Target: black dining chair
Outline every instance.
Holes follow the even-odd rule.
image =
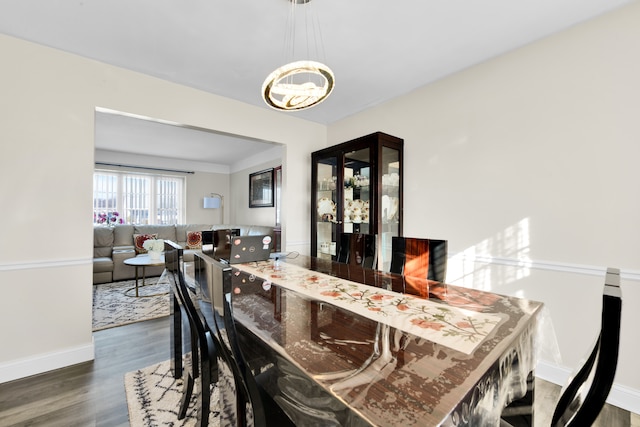
[[[340,243],[337,255],[337,262],[355,265],[367,268],[375,268],[377,259],[376,244],[376,235],[356,233],[342,233],[340,237]]]
[[[172,366],[174,366],[174,377],[180,371],[183,379],[183,391],[177,419],[185,419],[196,381],[199,382],[196,413],[198,426],[207,426],[210,409],[211,385],[217,381],[218,371],[217,372],[216,346],[211,331],[203,321],[192,299],[192,292],[188,287],[180,266],[180,260],[182,253],[182,248],[171,241],[165,241],[165,263],[171,287],[171,304],[172,308],[171,335]],[[186,347],[190,349],[190,357],[185,365],[182,358],[183,339],[188,337],[189,341]]]
[[[400,274],[406,276],[424,278],[440,282],[444,282],[446,278],[448,247],[448,242],[444,240],[413,238],[394,236],[392,239],[392,255],[390,268],[390,272]]]
[[[233,287],[232,282],[232,269],[227,265],[211,258],[213,266],[213,275],[208,292],[213,306],[212,315],[207,321],[215,327],[219,344],[219,355],[223,363],[226,364],[233,378],[232,382],[235,389],[235,406],[236,412],[229,414],[222,410],[221,417],[233,417],[230,421],[234,426],[243,427],[251,424],[257,427],[293,426],[293,423],[276,403],[266,390],[266,383],[272,380],[269,375],[273,374],[267,370],[255,375],[244,357],[232,310]],[[221,390],[221,400],[226,394],[225,390]],[[222,377],[219,386],[223,387]]]
[[[202,240],[202,245],[201,252],[213,256],[215,247],[214,230],[201,230]]]
[[[219,259],[229,259],[231,248],[231,239],[235,236],[240,236],[240,229],[219,229],[212,232],[213,244],[213,254],[214,258]]]
[[[554,411],[552,422],[552,427],[565,426],[569,427],[590,426],[596,420],[604,405],[611,389],[614,379],[617,366],[619,347],[622,301],[620,286],[620,270],[615,268],[607,268],[603,294],[601,326],[600,332],[595,345],[587,360],[563,391]],[[583,386],[588,384],[590,378],[592,378],[590,386],[584,390]]]
[[[231,244],[231,238],[235,236],[240,236],[240,229],[219,229],[215,230],[202,230],[202,252],[208,255],[218,257],[228,255]]]

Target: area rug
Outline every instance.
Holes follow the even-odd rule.
[[[196,412],[196,391],[195,389],[186,416],[183,420],[178,420],[177,416],[182,394],[182,380],[173,378],[170,369],[170,360],[125,374],[125,387],[131,427],[142,427],[173,426],[178,427],[195,426],[197,421]],[[211,402],[211,411],[209,417],[209,426],[219,427],[219,395],[218,390],[214,385],[212,389]]]
[[[131,280],[95,285],[93,296],[93,331],[100,330],[161,317],[168,316],[170,311],[168,294],[170,286],[164,275],[160,277],[152,277],[145,280],[146,286],[139,288],[139,295],[144,297],[126,296],[125,291],[135,287],[135,280]],[[135,289],[128,291],[127,295],[135,295]]]

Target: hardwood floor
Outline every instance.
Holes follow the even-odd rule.
[[[0,385],[0,426],[45,426],[49,427],[92,426],[129,426],[127,406],[123,378],[125,373],[169,359],[169,318],[157,319],[100,331],[94,333],[96,358],[93,362],[88,362]]]
[[[560,396],[561,387],[557,385],[540,379],[536,379],[535,400],[535,414],[534,423],[535,427],[549,427],[552,419],[554,409]],[[638,417],[634,414],[611,405],[605,405],[599,416],[594,423],[592,427],[634,427],[638,426],[637,421]]]
[[[169,318],[161,318],[105,330],[94,333],[96,357],[94,361],[7,383],[0,384],[0,427],[19,426],[74,427],[102,426],[106,427],[129,426],[127,406],[123,378],[125,373],[169,359]],[[536,383],[536,427],[548,427],[561,387],[538,379]],[[605,427],[640,427],[640,417],[618,408],[607,405],[594,425]]]

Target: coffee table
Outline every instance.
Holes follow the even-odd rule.
[[[136,267],[135,268],[135,287],[128,289],[123,293],[127,296],[134,296],[127,293],[135,288],[135,297],[140,297],[139,292],[139,287],[143,287],[146,286],[145,282],[146,274],[145,270],[147,266],[160,266],[165,264],[164,254],[158,259],[153,259],[147,254],[142,254],[135,257],[124,260],[124,264]],[[142,267],[142,284],[143,285],[139,286],[139,267]],[[141,297],[146,297],[156,296],[162,294],[155,294],[153,295],[145,295]]]

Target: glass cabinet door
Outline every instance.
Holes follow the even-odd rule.
[[[370,204],[372,200],[371,163],[369,148],[364,148],[346,153],[344,157],[344,165],[343,174],[344,178],[343,203],[343,232],[350,233],[375,234],[372,230],[371,223],[375,219],[370,217]]]
[[[378,265],[380,270],[389,271],[391,259],[391,245],[392,237],[401,235],[400,223],[402,202],[401,197],[401,187],[400,150],[386,146],[382,146],[380,171],[381,175],[381,196],[379,212],[381,216],[380,219],[381,228],[380,233],[380,249],[378,253]]]
[[[315,248],[312,248],[312,256],[329,259],[336,254],[336,244],[339,231],[338,203],[338,156],[329,156],[320,159],[314,164],[316,180],[316,186],[315,202],[316,208],[312,215],[315,219],[316,229]]]

